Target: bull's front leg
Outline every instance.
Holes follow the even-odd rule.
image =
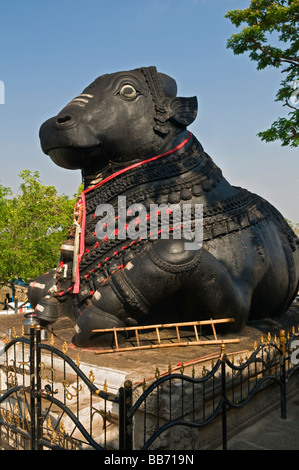
[[[61,247],[60,261],[58,267],[40,276],[30,283],[28,291],[28,299],[35,312],[36,318],[44,325],[55,322],[61,316],[68,316],[73,322],[77,320],[78,314],[71,299],[70,295],[63,295],[69,291],[72,281],[73,255],[73,242],[70,237]]]
[[[48,272],[41,275],[32,281],[29,286],[28,291],[28,299],[33,309],[35,309],[38,303],[49,291],[56,283],[56,278],[57,270],[53,269]]]
[[[185,250],[185,244],[183,240],[160,240],[149,243],[147,247],[127,264],[124,268],[115,270],[112,274],[97,290],[93,295],[92,300],[82,312],[76,326],[76,332],[72,342],[78,347],[95,346],[111,344],[113,334],[93,333],[93,330],[137,325],[138,317],[145,315],[149,312],[150,308],[164,298],[180,290],[182,286],[182,277],[187,272],[192,273],[200,262],[202,250]]]
[[[28,299],[34,311],[37,320],[43,325],[47,325],[58,320],[59,317],[66,316],[75,322],[78,316],[71,298],[68,294],[60,297],[58,288],[61,287],[61,281],[58,285],[57,280],[58,272],[60,268],[56,269],[56,268],[40,276],[30,283],[28,291]],[[71,280],[66,279],[67,286]],[[63,266],[62,270],[65,270],[66,265]]]

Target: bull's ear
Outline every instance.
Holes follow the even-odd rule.
[[[175,120],[179,124],[186,126],[190,125],[195,119],[197,115],[198,105],[197,97],[196,96],[187,98],[183,97],[176,97],[170,100],[171,115],[171,119]]]

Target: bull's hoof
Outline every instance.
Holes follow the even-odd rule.
[[[112,348],[112,350],[115,346],[115,339],[113,333],[94,333],[85,338],[84,338],[79,334],[75,334],[72,340],[72,342],[76,347],[81,348]],[[126,343],[127,337],[126,333],[123,332],[119,333],[119,331],[117,337],[118,345],[122,345],[122,344]]]
[[[114,336],[113,331],[101,332],[93,331],[100,329],[108,329],[122,327],[127,325],[117,317],[113,315],[96,308],[93,304],[89,304],[81,314],[75,328],[75,334],[72,341],[75,346],[80,348],[91,347],[114,347]],[[118,334],[118,342],[121,343],[127,340],[125,331],[123,334]]]
[[[47,295],[41,299],[40,300],[36,306],[35,309],[36,318],[43,323],[53,323],[59,318],[60,314],[60,304],[58,300],[56,298],[49,295]]]

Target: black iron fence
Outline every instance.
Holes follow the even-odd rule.
[[[254,395],[272,384],[279,389],[281,418],[285,420],[287,413],[287,387],[290,379],[299,368],[299,337],[294,331],[289,339],[282,332],[278,340],[269,338],[247,358],[227,356],[223,348],[216,362],[202,368],[200,378],[193,368],[192,375],[186,375],[183,366],[179,373],[168,373],[162,376],[157,371],[155,380],[149,385],[134,387],[129,380],[114,393],[109,392],[106,383],[101,387],[97,386],[93,370],[83,372],[79,359],[74,361],[68,357],[66,348],[61,351],[55,348],[53,344],[46,344],[41,341],[41,331],[39,325],[31,325],[29,337],[15,335],[3,348],[0,358],[0,449],[63,449],[72,450],[97,449],[134,450],[161,449],[200,449],[202,429],[213,422],[217,422],[221,431],[223,449],[227,448],[227,424],[230,410],[244,407]]]
[[[258,347],[250,357],[244,360],[240,357],[238,365],[223,352],[210,370],[203,369],[202,378],[189,377],[182,374],[170,374],[159,378],[145,390],[135,403],[130,405],[127,411],[129,421],[143,407],[143,441],[139,440],[139,449],[149,449],[152,444],[170,428],[182,426],[199,429],[205,427],[219,417],[221,418],[220,428],[222,435],[222,443],[223,449],[227,449],[227,415],[230,409],[237,409],[246,405],[255,394],[270,385],[275,385],[279,388],[280,396],[280,412],[282,420],[287,417],[287,383],[298,367],[296,359],[296,349],[293,355],[295,359],[292,363],[292,345],[297,346],[299,356],[298,342],[295,335],[285,343],[285,338],[281,336],[279,345],[268,342]],[[153,394],[156,390],[155,414],[147,412],[147,399],[153,400]],[[192,439],[192,433],[188,433],[186,439],[189,443]],[[197,445],[200,445],[200,434],[196,432],[197,438]],[[178,435],[177,439],[182,446],[182,440]],[[174,434],[168,433],[169,441]],[[174,400],[175,388],[177,393]],[[149,430],[146,429],[149,421]]]

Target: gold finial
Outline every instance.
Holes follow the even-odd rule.
[[[54,335],[52,332],[50,340],[50,345],[53,346],[54,346]]]
[[[67,354],[68,350],[68,347],[66,342],[64,342],[62,348],[62,352],[65,354]]]
[[[184,367],[185,369],[183,362],[181,362],[180,369],[179,369],[181,374],[185,373],[184,372]]]
[[[292,335],[295,335],[295,327],[293,324],[292,329]]]
[[[59,427],[61,433],[65,434],[65,426],[63,422],[64,421],[61,421]]]
[[[92,382],[93,383],[95,379],[95,378],[94,374],[92,370],[90,370],[89,374],[89,378],[90,382]]]
[[[132,382],[129,380],[125,380],[124,384],[124,388],[127,389],[132,389]]]
[[[274,344],[277,344],[277,336],[275,333],[274,340]]]
[[[195,376],[195,368],[193,364],[192,371],[192,378],[196,377]]]
[[[257,341],[254,341],[254,350],[258,349],[257,348]]]
[[[19,404],[15,403],[14,408],[14,414],[17,415],[18,415],[19,411],[18,405]]]
[[[262,333],[261,338],[261,342],[263,345],[264,341],[264,337]]]
[[[108,391],[107,381],[105,378],[103,389],[103,390],[106,394]]]
[[[223,341],[221,344],[221,355],[224,355],[225,353],[225,344]]]
[[[12,329],[12,336],[13,338],[17,338],[16,330],[14,326]]]
[[[171,362],[170,364],[169,362],[168,369],[168,373],[171,374],[172,370]]]
[[[268,332],[268,337],[267,338],[269,344],[271,341],[271,334],[272,333]]]
[[[80,362],[79,351],[77,354],[76,364],[79,369],[80,366]]]
[[[146,382],[145,377],[142,384],[142,388],[144,392],[146,389]]]
[[[23,337],[25,335],[25,331],[24,326],[22,323],[21,332],[21,336]]]
[[[25,418],[27,422],[29,422],[31,418],[30,419],[30,414],[27,407],[25,409]]]
[[[160,372],[158,367],[156,367],[155,376],[155,377],[157,380],[160,376]]]
[[[47,424],[47,428],[51,430],[53,429],[50,416],[48,418]]]
[[[280,347],[282,351],[283,356],[285,356],[285,342],[286,344],[285,332],[284,330],[280,330]]]

